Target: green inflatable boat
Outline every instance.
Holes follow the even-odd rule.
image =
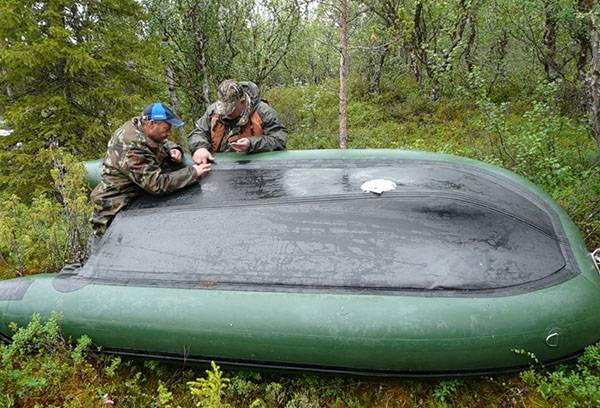
[[[544,364],[569,359],[600,338],[600,275],[576,228],[562,209],[537,187],[510,172],[480,162],[447,155],[390,150],[280,151],[253,155],[218,154],[212,172],[198,185],[164,197],[142,196],[116,218],[84,267],[0,282],[0,332],[8,339],[10,321],[24,326],[35,312],[47,318],[53,310],[62,313],[64,333],[75,338],[86,333],[106,352],[135,356],[205,362],[213,360],[224,366],[246,366],[390,376],[425,376],[475,374],[522,369],[532,362],[525,352],[532,353]],[[100,162],[88,163],[89,178],[97,181]]]

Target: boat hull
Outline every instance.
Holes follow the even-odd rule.
[[[543,202],[530,214],[551,214],[550,221],[537,223],[530,218],[507,217],[503,210],[471,201],[475,207],[464,207],[468,191],[455,183],[444,183],[461,193],[410,194],[410,201],[400,194],[369,198],[339,194],[317,200],[280,197],[264,199],[266,187],[252,188],[253,199],[260,195],[260,205],[249,208],[247,196],[242,203],[216,207],[209,202],[191,202],[200,196],[195,192],[157,201],[147,201],[116,220],[104,239],[103,248],[82,270],[35,276],[0,282],[0,333],[10,337],[9,322],[25,325],[35,312],[47,319],[54,310],[62,315],[64,333],[73,338],[86,334],[106,351],[128,355],[207,362],[213,360],[222,365],[292,369],[388,376],[425,376],[473,374],[517,370],[538,362],[550,363],[569,358],[600,339],[600,279],[575,226],[561,208],[536,186],[505,170],[454,156],[388,151],[272,153],[252,156],[253,165],[262,161],[352,161],[353,168],[360,167],[360,160],[426,161],[428,168],[451,166],[459,169],[461,178],[469,168],[478,167],[495,186],[504,181],[532,194],[519,208],[531,202]],[[523,282],[523,272],[514,286],[493,287],[484,279],[473,285],[459,277],[478,276],[476,271],[456,268],[452,282],[428,268],[420,269],[438,279],[413,280],[410,287],[401,284],[419,268],[407,261],[401,247],[391,273],[382,276],[391,280],[389,287],[382,287],[377,273],[346,275],[332,267],[334,277],[355,283],[344,286],[334,279],[306,273],[298,278],[298,270],[282,262],[284,255],[309,264],[307,255],[287,247],[261,261],[256,263],[264,275],[256,276],[234,264],[230,276],[207,270],[212,266],[194,259],[163,261],[154,247],[146,246],[144,255],[117,266],[132,238],[126,234],[136,222],[144,227],[158,215],[169,226],[174,216],[184,220],[214,214],[214,230],[230,221],[221,217],[221,207],[231,208],[231,218],[241,211],[270,211],[272,230],[261,231],[264,239],[253,246],[277,246],[290,237],[302,236],[309,255],[336,257],[340,249],[329,250],[324,240],[344,238],[349,230],[362,240],[350,249],[356,251],[366,248],[375,252],[385,246],[386,237],[401,237],[403,245],[412,244],[409,238],[437,240],[441,234],[450,248],[486,248],[485,258],[494,267],[504,255],[509,266],[517,263],[510,257],[528,247],[487,241],[472,244],[461,241],[460,231],[475,234],[468,226],[489,224],[492,232],[499,232],[504,221],[513,223],[506,235],[520,227],[551,242],[546,246],[565,258],[563,266],[557,260],[546,264],[559,265],[546,276]],[[343,209],[355,219],[351,227],[330,223],[321,215],[326,228],[309,218],[332,203],[356,203],[411,212],[395,221],[405,229],[419,216],[421,224],[448,223],[460,226],[456,235],[415,231],[407,235],[394,226],[382,236],[386,221],[377,227],[378,238],[369,243],[362,226],[367,222],[349,204]],[[286,191],[306,195],[299,173],[293,169],[276,173],[287,180]],[[414,196],[429,200],[437,194],[446,211],[423,211],[429,202],[414,210]],[[355,170],[340,175],[330,167],[323,172],[353,187],[363,174]],[[204,184],[206,199],[228,180],[229,174],[217,182]],[[158,272],[170,269],[188,271],[170,281]],[[481,217],[484,222],[473,221],[473,208],[489,208]],[[408,251],[423,262],[437,255],[434,251],[423,254]],[[217,157],[218,167],[241,156],[226,155]],[[242,161],[223,171],[239,172],[250,165]],[[161,236],[189,240],[195,236],[179,232]],[[456,208],[466,208],[472,216],[465,221],[457,215]],[[246,181],[237,183],[233,193],[247,188]],[[154,208],[154,202],[164,205],[164,213]],[[503,269],[496,269],[495,280],[501,279]],[[217,244],[197,249],[211,252]],[[444,259],[432,263],[442,270]],[[148,265],[135,268],[146,256]],[[164,244],[169,251],[184,250]],[[370,168],[369,175],[385,170]],[[411,170],[404,166],[399,173],[406,174]],[[365,249],[358,260],[369,257]],[[90,170],[97,170],[98,163],[91,163]],[[116,258],[107,265],[106,256]],[[547,231],[554,227],[556,238]],[[352,270],[352,261],[343,267]],[[387,265],[367,262],[363,265]],[[152,271],[152,279],[143,274]],[[238,234],[246,233],[241,225]],[[253,183],[257,172],[247,183]],[[520,265],[530,265],[526,259]]]
[[[597,340],[600,328],[598,285],[581,276],[560,285],[531,293],[513,296],[472,298],[404,296],[386,296],[232,291],[92,285],[67,293],[55,289],[63,277],[50,274],[33,278],[21,278],[32,283],[21,300],[2,301],[1,332],[10,334],[6,322],[13,321],[25,326],[35,311],[47,319],[53,310],[62,314],[64,333],[73,338],[86,334],[106,350],[125,354],[207,361],[214,360],[222,364],[306,369],[318,371],[339,371],[383,375],[439,375],[514,370],[535,363],[525,352],[533,354],[540,362],[550,362],[572,356]],[[546,340],[552,333],[558,333],[557,339]]]

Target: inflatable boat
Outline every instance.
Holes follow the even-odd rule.
[[[219,365],[274,368],[388,376],[427,376],[473,374],[518,370],[532,364],[531,356],[546,365],[573,357],[600,338],[600,275],[578,232],[566,213],[547,195],[531,183],[506,170],[473,160],[447,155],[390,150],[282,151],[254,155],[218,154],[213,170],[200,184],[164,197],[143,196],[117,216],[84,267],[0,282],[0,332],[8,339],[10,321],[24,326],[35,312],[47,318],[53,310],[62,313],[64,334],[75,337],[87,334],[106,352],[124,355],[203,362],[216,361]],[[88,163],[89,179],[97,181],[99,162]]]

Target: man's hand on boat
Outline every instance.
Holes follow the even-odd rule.
[[[250,147],[250,140],[247,138],[241,138],[236,141],[230,143],[231,148],[237,152],[247,152]]]
[[[196,172],[197,177],[200,177],[211,170],[211,167],[209,163],[204,163],[200,164],[197,164],[193,165],[194,168]]]
[[[192,158],[195,164],[206,164],[214,161],[213,155],[205,148],[199,148],[193,153],[193,157]]]

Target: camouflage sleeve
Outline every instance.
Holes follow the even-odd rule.
[[[163,146],[167,153],[169,158],[170,158],[170,154],[168,154],[172,149],[176,149],[180,151],[183,157],[184,152],[181,146],[174,142],[169,140],[168,140],[163,143]]]
[[[198,120],[196,122],[194,128],[188,137],[188,143],[190,150],[192,154],[200,148],[205,148],[209,150],[212,150],[210,131],[210,109],[207,109],[203,116]]]
[[[130,146],[126,154],[124,169],[127,173],[128,177],[137,185],[147,192],[156,195],[172,192],[197,182],[198,180],[195,170],[192,166],[187,166],[172,172],[166,172],[162,171],[160,164],[153,153],[148,149],[141,146]]]
[[[274,109],[265,103],[261,102],[259,112],[263,121],[263,136],[257,136],[249,137],[250,143],[249,153],[263,152],[268,151],[285,150],[287,145],[287,130],[285,126]]]

